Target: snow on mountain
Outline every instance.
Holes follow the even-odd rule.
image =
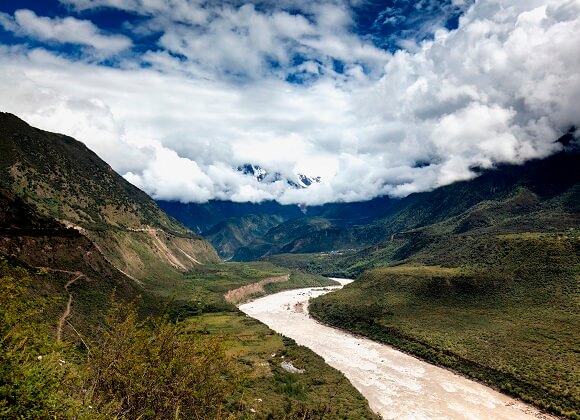
[[[321,176],[312,177],[302,174],[296,174],[294,179],[285,178],[278,172],[269,172],[260,166],[247,163],[242,165],[238,166],[237,170],[245,175],[255,178],[258,182],[271,183],[283,180],[289,185],[297,189],[310,187],[312,184],[321,182]]]

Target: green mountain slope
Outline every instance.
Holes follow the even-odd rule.
[[[362,244],[369,240],[373,245],[361,250],[329,254],[295,255],[287,254],[267,257],[270,261],[290,267],[300,267],[309,266],[309,270],[324,274],[353,277],[370,268],[383,266],[403,260],[420,249],[449,237],[464,234],[542,232],[556,232],[578,227],[580,223],[580,199],[579,195],[580,171],[580,153],[576,150],[568,150],[542,160],[531,161],[521,166],[509,165],[485,172],[481,176],[470,181],[459,182],[430,192],[413,194],[403,199],[392,202],[386,217],[369,225],[342,227],[340,236],[347,237],[349,231],[361,231],[367,235]]]
[[[386,239],[403,232],[438,223],[454,217],[464,217],[463,224],[456,228],[467,230],[495,224],[502,220],[501,214],[489,217],[496,210],[487,207],[508,200],[519,191],[520,196],[505,204],[535,211],[536,206],[544,205],[543,216],[527,220],[526,224],[535,224],[542,229],[550,225],[555,229],[574,225],[574,214],[578,212],[578,204],[574,194],[566,192],[579,182],[578,153],[572,150],[576,145],[569,133],[559,140],[568,150],[545,159],[530,161],[522,165],[503,165],[491,170],[483,170],[475,179],[456,183],[428,192],[412,194],[402,199],[378,198],[364,203],[336,203],[308,209],[308,216],[290,219],[237,250],[233,259],[243,261],[265,258],[284,264],[299,266],[307,258],[303,255],[274,257],[270,256],[287,253],[298,254],[333,252],[332,257],[316,259],[337,261],[336,254],[350,254],[373,245],[379,245]],[[350,267],[362,259],[357,255],[344,262],[335,263],[341,267]],[[331,274],[337,274],[338,270],[325,270]],[[351,275],[358,272],[351,270]],[[365,267],[361,266],[358,273]]]
[[[0,185],[36,207],[38,211],[80,231],[89,238],[110,262],[121,271],[136,279],[150,279],[168,272],[179,272],[203,263],[217,261],[217,256],[211,245],[165,214],[150,197],[123,179],[95,154],[78,141],[63,135],[50,133],[31,127],[13,115],[2,113],[0,117]]]
[[[444,365],[484,381],[518,397],[559,414],[575,417],[580,413],[580,379],[578,345],[580,286],[580,233],[576,230],[558,233],[525,233],[501,235],[461,236],[439,241],[409,256],[399,265],[365,271],[354,284],[343,291],[317,299],[311,303],[312,313],[320,320],[393,345],[437,364]]]
[[[341,255],[279,256],[271,260],[304,267],[313,271],[354,276],[360,275],[359,280],[340,291],[314,300],[311,306],[313,314],[320,320],[393,345],[432,362],[449,367],[498,387],[504,391],[556,413],[574,418],[580,416],[580,363],[578,333],[580,325],[580,155],[577,150],[569,150],[543,160],[531,162],[518,167],[507,166],[487,173],[475,180],[449,186],[402,200],[391,216],[382,222],[390,236],[380,243],[360,252]]]
[[[113,291],[118,298],[126,302],[138,300],[143,311],[148,312],[154,307],[153,299],[135,282],[115,269],[90,240],[74,229],[69,228],[49,217],[39,214],[35,209],[13,194],[0,189],[0,256],[11,260],[14,264],[23,266],[33,274],[35,281],[30,290],[35,297],[49,297],[54,300],[54,304],[49,305],[45,313],[45,321],[55,328],[59,325],[57,321],[65,309],[70,294],[72,298],[72,309],[61,329],[62,336],[74,341],[78,339],[73,328],[85,332],[102,322],[111,302]]]

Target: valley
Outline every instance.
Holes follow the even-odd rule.
[[[224,298],[228,292],[273,277],[285,279],[277,284],[264,281],[261,288],[250,291],[249,298],[287,288],[333,284],[326,278],[261,262],[239,264],[222,262],[208,242],[162,212],[151,198],[124,180],[93,153],[75,139],[35,129],[13,115],[1,113],[0,118],[0,318],[0,417],[105,419],[120,416],[124,418],[297,418],[321,416],[376,419],[366,401],[339,372],[331,368],[312,352],[275,333],[262,324],[249,320]],[[296,377],[279,366],[285,357],[309,373]]]
[[[578,342],[580,289],[580,196],[579,149],[569,142],[561,151],[545,159],[483,171],[479,177],[401,199],[381,198],[359,203],[334,203],[308,208],[289,205],[212,202],[184,205],[160,203],[185,218],[181,221],[164,213],[153,199],[126,181],[77,140],[31,127],[11,114],[1,114],[0,205],[0,244],[2,316],[9,321],[3,330],[5,374],[2,380],[0,414],[100,418],[128,413],[127,418],[166,416],[210,418],[376,418],[375,409],[385,417],[411,415],[410,403],[423,391],[426,417],[469,411],[476,417],[544,416],[534,409],[439,368],[448,368],[551,413],[575,419],[580,411]],[[337,275],[358,280],[330,294],[303,291],[304,287],[332,288]],[[215,387],[202,385],[194,395],[185,391],[204,375],[213,375]],[[356,346],[393,363],[357,358]],[[207,239],[187,228],[198,214]],[[368,382],[369,368],[382,372]],[[152,397],[145,391],[155,385],[160,391]],[[168,403],[177,393],[183,405]],[[21,349],[19,337],[31,342]],[[317,323],[306,314],[341,331]],[[235,306],[258,318],[250,319]],[[160,374],[159,383],[146,382]],[[278,302],[279,295],[295,300]],[[395,372],[388,366],[406,365]],[[327,343],[337,352],[329,356]],[[409,354],[400,354],[380,342]],[[91,389],[86,397],[79,389]]]
[[[338,287],[334,286],[330,288],[313,288],[293,290],[263,297],[240,306],[242,311],[264,323],[274,330],[313,350],[324,358],[327,363],[341,371],[369,401],[371,407],[385,419],[419,418],[467,418],[522,419],[551,418],[538,410],[501,394],[478,383],[395,350],[391,347],[320,324],[308,316],[308,303],[310,299],[325,295],[331,296]],[[343,285],[352,282],[338,279]]]
[[[151,420],[297,420],[580,419],[580,111],[580,0],[292,0],[25,0],[0,2],[0,419]]]
[[[311,307],[312,315],[320,321],[393,346],[429,362],[455,370],[558,415],[577,418],[580,411],[580,378],[577,335],[580,325],[578,306],[580,301],[580,171],[580,152],[573,139],[568,135],[557,141],[564,146],[562,151],[542,160],[532,160],[523,165],[506,165],[483,172],[473,180],[455,183],[429,192],[412,194],[405,198],[362,203],[337,203],[285,221],[236,252],[245,259],[259,258],[276,265],[326,276],[357,278],[357,282],[338,292],[314,299]],[[360,215],[373,215],[364,220]]]

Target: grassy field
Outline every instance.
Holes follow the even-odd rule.
[[[227,263],[207,264],[196,268],[181,276],[173,276],[161,279],[155,278],[148,281],[147,287],[150,292],[170,302],[171,310],[175,313],[181,313],[181,316],[190,316],[205,313],[237,311],[236,307],[224,299],[224,295],[230,290],[254,283],[266,278],[286,275],[290,275],[289,281],[267,285],[263,294],[296,288],[332,285],[334,282],[322,276],[276,266],[267,262],[238,263],[228,262]],[[259,297],[259,293],[250,297],[252,298]]]
[[[219,338],[243,378],[242,385],[228,399],[228,410],[236,412],[244,418],[335,418],[354,419],[377,418],[370,410],[366,401],[339,372],[325,364],[323,360],[311,351],[278,334],[242,313],[235,306],[224,299],[225,292],[253,283],[265,278],[290,274],[289,281],[265,285],[265,292],[247,297],[255,298],[265,294],[296,288],[332,285],[336,283],[324,277],[276,266],[268,262],[226,263],[201,265],[180,277],[174,277],[151,279],[148,283],[148,290],[168,303],[166,309],[171,319],[184,320],[190,331]],[[284,360],[288,360],[305,372],[301,374],[287,372],[279,364]]]
[[[274,332],[259,322],[242,314],[227,312],[223,313],[206,314],[187,320],[189,327],[192,331],[219,336],[224,342],[227,354],[233,358],[244,379],[243,386],[230,396],[228,400],[232,411],[238,410],[250,418],[317,418],[340,419],[366,419],[378,418],[369,411],[367,402],[340,373],[326,364],[323,359],[304,347],[296,345],[294,341]],[[305,371],[302,373],[292,373],[283,369],[280,364],[285,361],[291,363],[297,368]]]

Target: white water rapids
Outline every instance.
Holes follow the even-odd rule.
[[[310,288],[287,291],[263,297],[240,306],[240,310],[267,325],[273,330],[293,339],[299,344],[307,347],[324,358],[327,363],[342,372],[367,399],[372,409],[386,419],[519,419],[550,418],[536,409],[502,394],[490,388],[449,371],[432,365],[389,347],[321,324],[308,316],[308,298],[319,296],[342,286],[332,288]],[[350,280],[334,279],[345,285]]]

